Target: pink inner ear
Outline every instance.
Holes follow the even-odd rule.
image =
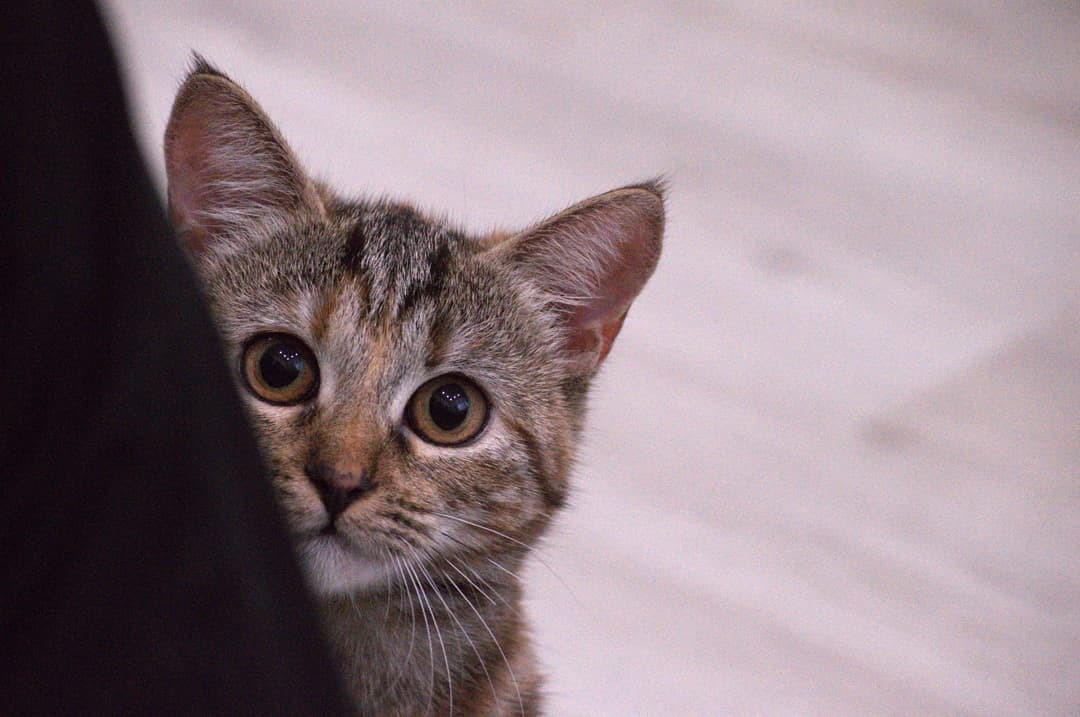
[[[660,253],[663,225],[663,204],[657,187],[646,186],[616,190],[587,201],[574,207],[516,238],[514,258],[555,302],[564,306],[564,324],[567,331],[564,347],[569,359],[586,370],[594,370],[608,354],[625,318],[630,305],[654,270]]]
[[[200,196],[195,178],[205,176],[206,157],[201,154],[204,144],[200,126],[187,122],[177,122],[177,126],[171,128],[166,147],[166,157],[169,181],[168,192],[168,207],[170,220],[192,252],[199,255],[205,250],[209,235],[218,232],[221,228],[210,225],[206,218],[197,219],[197,207],[210,203],[208,199]]]
[[[196,73],[189,77],[178,94],[166,132],[165,148],[170,218],[192,252],[199,256],[216,242],[247,225],[264,221],[272,217],[305,213],[323,214],[322,204],[313,185],[276,129],[246,92],[223,76]]]
[[[597,323],[579,319],[576,315],[571,320],[571,325],[580,327],[568,335],[565,347],[571,354],[590,357],[595,356],[595,362],[598,366],[609,353],[614,341],[620,330],[629,310],[626,310],[614,320]]]

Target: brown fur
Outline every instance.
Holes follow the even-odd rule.
[[[278,331],[303,341],[318,361],[319,385],[312,397],[296,405],[276,406],[244,394],[302,563],[321,602],[328,634],[341,660],[342,672],[362,715],[537,715],[541,709],[541,680],[520,606],[522,563],[565,499],[589,381],[610,348],[630,304],[657,264],[663,220],[661,188],[655,183],[629,187],[589,200],[525,233],[471,237],[402,203],[344,199],[308,179],[274,126],[243,90],[201,60],[181,87],[166,134],[170,210],[200,273],[231,362],[239,367],[244,346],[255,335]],[[468,376],[490,403],[490,417],[478,437],[461,446],[434,446],[402,420],[410,396],[429,379],[448,373]],[[333,476],[363,476],[370,489],[333,519],[313,483],[310,465],[329,466]]]

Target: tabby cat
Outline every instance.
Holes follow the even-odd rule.
[[[303,567],[318,600],[347,685],[361,715],[540,715],[541,680],[520,607],[522,563],[566,498],[568,476],[583,419],[587,388],[659,257],[663,224],[662,188],[658,182],[629,186],[594,197],[520,233],[471,236],[402,202],[342,198],[307,175],[279,132],[250,95],[199,57],[175,99],[165,137],[169,216],[197,268],[244,397]]]

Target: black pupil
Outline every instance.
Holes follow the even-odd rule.
[[[456,429],[465,421],[470,408],[469,398],[461,386],[455,383],[449,383],[441,386],[430,396],[428,408],[431,419],[441,430],[450,431]]]
[[[275,343],[265,350],[259,361],[259,369],[262,380],[268,387],[276,389],[284,388],[295,382],[303,370],[304,359],[300,351],[295,347],[287,343]]]

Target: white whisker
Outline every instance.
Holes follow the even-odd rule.
[[[402,581],[405,592],[402,593],[400,605],[402,614],[404,610],[404,602],[406,595],[408,596],[409,610],[411,621],[409,645],[406,655],[401,661],[399,668],[392,681],[387,684],[386,693],[392,693],[404,675],[410,668],[410,658],[414,651],[416,627],[415,610],[412,595],[412,588],[402,568],[402,559],[395,555],[391,555],[394,565]]]
[[[465,573],[458,566],[452,558],[447,557],[446,559],[449,565],[471,585],[474,589],[485,597],[492,605],[496,605],[498,603],[481,588]]]
[[[436,586],[429,571],[428,571],[421,562],[418,566],[425,575],[428,583],[437,597],[453,620],[464,637],[474,652],[491,688],[494,699],[498,703],[498,694],[484,660],[469,633],[462,624],[456,614],[443,597],[441,593]]]
[[[506,534],[484,525],[455,516],[435,511],[431,511],[433,515],[459,522],[501,537],[529,550],[536,560],[548,570],[560,583],[577,603],[583,606],[580,600],[563,578],[539,555],[539,551],[535,550],[529,545]],[[498,568],[511,575],[521,582],[521,578],[501,565],[494,563]]]
[[[458,585],[451,580],[451,583],[480,621],[482,625],[489,635],[496,646],[507,668],[511,681],[514,686],[516,696],[519,706],[520,714],[525,714],[522,700],[518,684],[512,668],[508,659],[499,641],[477,608],[467,597]]]
[[[435,679],[434,652],[434,645],[431,634],[430,625],[421,590],[418,579],[414,571],[408,562],[402,562],[403,568],[408,572],[416,590],[417,600],[419,602],[429,645],[429,651],[430,671],[431,677],[429,685],[429,693],[428,700],[424,712],[424,716],[429,713],[434,695]],[[431,618],[434,619],[434,613]]]
[[[453,715],[453,680],[445,641],[443,637],[437,616],[429,597],[423,590],[420,584],[417,568],[423,569],[420,557],[414,550],[414,557],[416,558],[417,564],[411,566],[412,571],[417,580],[417,584],[418,594],[422,602],[426,602],[444,659],[449,701],[449,713]]]
[[[384,622],[388,622],[389,620],[391,608],[391,591],[388,584],[386,594],[386,605],[384,617]],[[389,563],[391,558],[393,557],[386,548],[381,548],[382,562]]]
[[[455,516],[435,511],[431,514],[441,517],[459,522],[490,533],[500,537],[531,551],[531,546],[506,534],[484,525],[477,523]]]

